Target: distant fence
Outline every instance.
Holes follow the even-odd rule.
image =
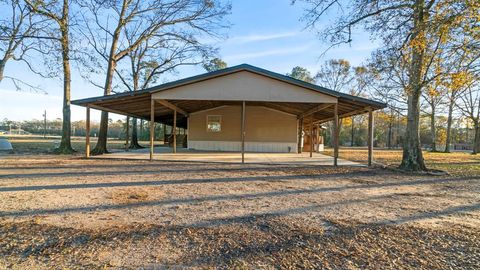
[[[471,144],[454,144],[454,145],[453,149],[456,150],[465,150],[472,151],[473,149],[473,145]]]

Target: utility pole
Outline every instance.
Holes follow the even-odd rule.
[[[45,110],[43,115],[44,119],[44,138],[46,138],[46,128],[47,124],[46,115],[46,110]]]

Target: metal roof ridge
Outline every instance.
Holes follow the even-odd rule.
[[[91,101],[98,101],[120,97],[133,96],[148,93],[152,93],[165,90],[183,85],[211,79],[220,76],[226,75],[244,70],[259,74],[268,77],[309,89],[339,98],[344,98],[372,104],[382,108],[386,107],[386,104],[375,100],[351,95],[323,87],[319,85],[310,83],[285,75],[265,69],[245,63],[214,71],[204,73],[165,83],[137,91],[131,91],[109,95],[98,96],[89,98],[79,99],[71,101],[72,104],[79,105],[87,103]]]

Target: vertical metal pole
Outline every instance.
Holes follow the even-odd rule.
[[[86,111],[86,141],[85,152],[86,158],[89,158],[90,156],[90,108],[87,104]]]
[[[130,122],[130,118],[131,117],[127,116],[126,121],[126,134],[125,147],[125,151],[128,151],[129,145],[129,130]]]
[[[298,132],[298,152],[299,154],[302,153],[303,143],[302,145],[303,133],[303,118],[301,118],[299,119]]]
[[[310,139],[310,157],[314,156],[313,155],[313,114],[310,119],[309,135]]]
[[[167,143],[167,136],[166,129],[167,131],[166,126],[166,124],[162,124],[163,126],[163,142],[165,146]]]
[[[178,111],[174,110],[173,128],[173,153],[174,153],[178,152],[176,150],[177,143],[176,139],[177,135],[177,112]]]
[[[245,157],[244,159],[245,151],[245,113],[246,108],[245,103],[245,101],[242,101],[242,108],[241,125],[241,149],[242,159],[242,163],[245,163]]]
[[[152,98],[151,102],[150,117],[150,161],[154,160],[153,159],[154,149],[154,133],[155,117],[155,113],[154,106],[155,102]]]
[[[338,108],[338,103],[336,103],[334,107],[334,136],[333,140],[334,144],[334,166],[338,166],[339,146],[339,127]]]
[[[368,139],[367,143],[368,147],[368,166],[372,166],[373,158],[373,142],[374,134],[373,136],[374,123],[374,119],[373,112],[370,108],[369,112],[368,125]]]
[[[46,138],[46,130],[47,124],[46,113],[46,109],[44,112],[44,116],[43,114],[44,118],[44,138]]]

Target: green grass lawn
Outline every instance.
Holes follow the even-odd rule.
[[[428,168],[446,171],[454,175],[464,175],[469,176],[476,175],[480,175],[480,155],[475,155],[465,152],[459,152],[445,153],[424,151],[423,153]],[[402,150],[397,149],[393,150],[387,149],[374,149],[374,160],[375,162],[387,165],[400,165],[402,157]],[[340,158],[366,163],[368,153],[366,148],[357,148],[341,147],[339,152]],[[333,155],[333,149],[326,149],[325,154],[329,155]]]

